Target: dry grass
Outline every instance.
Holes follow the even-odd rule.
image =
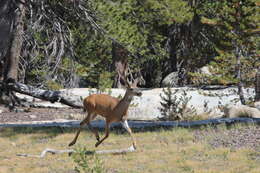
[[[202,140],[195,139],[193,129],[173,128],[175,129],[161,129],[154,131],[149,131],[135,132],[139,148],[137,152],[120,155],[102,155],[98,156],[103,163],[105,168],[104,172],[133,173],[140,172],[158,173],[162,172],[167,173],[230,173],[255,173],[260,172],[260,150],[250,149],[246,147],[235,149],[224,147],[212,147],[207,140]],[[0,173],[23,173],[27,172],[34,173],[75,173],[74,169],[77,164],[67,154],[55,155],[48,154],[44,159],[19,157],[15,155],[19,153],[38,154],[45,148],[63,149],[68,149],[67,145],[74,136],[74,130],[55,128],[6,128],[0,130]],[[127,133],[122,133],[113,129],[111,136],[97,149],[112,149],[125,148],[131,146],[131,140]],[[94,150],[95,137],[86,130],[81,135],[75,148],[80,146],[84,146],[89,150]],[[203,130],[210,131],[211,127]]]

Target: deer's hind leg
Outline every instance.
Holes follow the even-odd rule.
[[[96,115],[92,113],[88,113],[87,117],[82,121],[80,123],[80,127],[76,133],[76,134],[73,140],[71,140],[73,141],[69,143],[69,146],[71,146],[75,144],[81,131],[85,125],[88,125],[89,127],[90,123],[90,122],[92,119],[93,116],[95,119]]]
[[[97,114],[92,114],[92,117],[91,115],[90,120],[87,120],[86,125],[87,123],[88,127],[92,133],[94,133],[95,136],[97,141],[101,140],[100,139],[98,132],[96,129],[94,129],[90,123],[90,122],[96,118]]]

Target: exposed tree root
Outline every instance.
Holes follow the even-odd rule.
[[[24,154],[17,154],[17,156],[26,157],[45,158],[43,157],[45,157],[47,153],[56,154],[68,153],[69,155],[75,152],[76,151],[71,149],[65,150],[59,150],[48,148],[47,148],[43,150],[40,155]],[[87,151],[84,153],[88,155],[91,154],[123,154],[136,151],[134,147],[132,145],[131,147],[123,149],[104,150],[94,151]]]

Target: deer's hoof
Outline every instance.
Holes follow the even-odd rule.
[[[98,147],[100,143],[98,141],[95,145],[95,147]]]
[[[68,146],[71,146],[75,144],[75,142],[71,142]]]

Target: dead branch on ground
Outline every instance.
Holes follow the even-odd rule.
[[[68,153],[69,155],[76,152],[74,151],[76,150],[71,149],[65,150],[59,150],[48,148],[47,148],[43,150],[40,155],[26,154],[17,154],[17,156],[26,157],[45,158],[43,157],[45,157],[47,153],[56,154]],[[123,154],[136,151],[132,145],[131,147],[123,149],[104,150],[94,151],[86,151],[85,153],[86,155],[95,154]]]

